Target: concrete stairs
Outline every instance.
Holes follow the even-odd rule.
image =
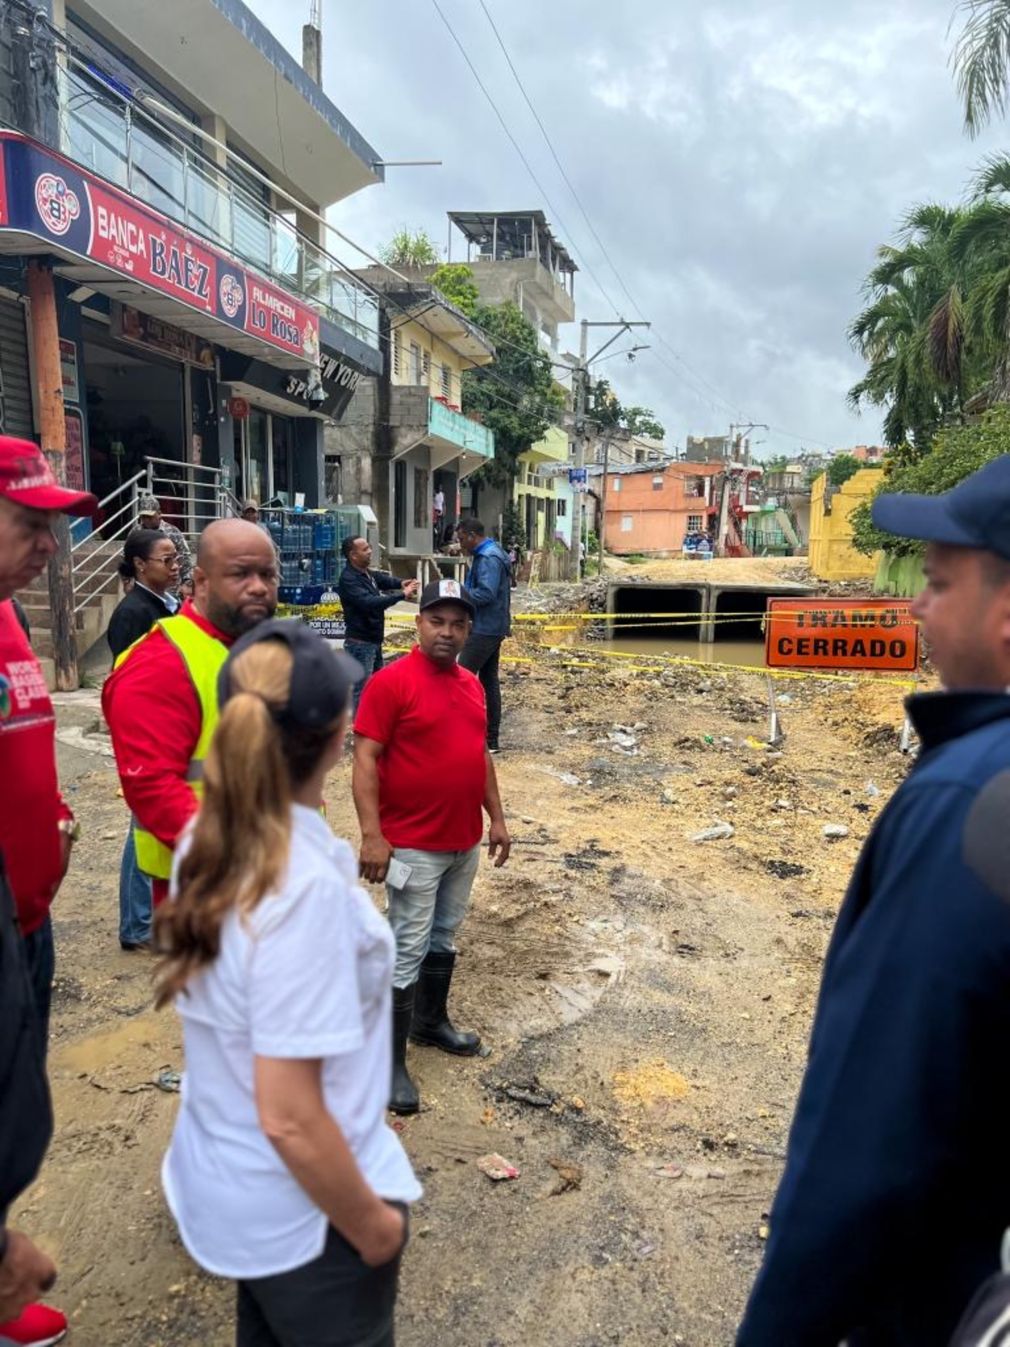
[[[122,587],[116,568],[123,549],[121,542],[111,544],[97,537],[93,543],[90,539],[74,554],[75,586],[81,606],[76,616],[78,661],[83,664],[85,656],[98,642],[104,640],[111,616],[122,596]],[[51,610],[49,601],[47,576],[44,572],[30,587],[18,593],[31,629],[31,644],[39,659],[50,691],[55,687]]]

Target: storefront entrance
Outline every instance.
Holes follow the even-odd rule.
[[[247,418],[234,421],[234,450],[236,470],[236,495],[240,501],[253,500],[262,506],[272,502],[285,506],[292,506],[292,455],[294,444],[294,428],[291,419],[251,407]]]
[[[101,500],[144,468],[148,456],[179,462],[179,470],[165,469],[165,476],[179,480],[178,497],[185,496],[185,423],[184,366],[144,354],[137,354],[109,341],[98,326],[87,323],[84,328],[84,366],[86,373],[86,409],[88,428],[90,488]]]

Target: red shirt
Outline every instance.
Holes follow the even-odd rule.
[[[384,745],[378,761],[381,833],[391,846],[426,851],[463,851],[480,843],[483,832],[482,806],[486,787],[486,714],[483,690],[477,676],[455,664],[441,669],[415,646],[409,655],[377,672],[366,682],[355,721],[355,732]]]
[[[105,682],[102,695],[103,712],[109,726],[126,803],[140,826],[171,849],[198,806],[186,777],[201,732],[202,714],[198,696],[178,648],[159,630],[154,629]],[[235,639],[218,630],[187,601],[180,612],[204,631],[229,647]],[[167,895],[168,882],[154,879],[153,896],[156,905]]]
[[[39,661],[32,650],[9,601],[0,602],[0,810],[0,841],[23,935],[28,935],[43,924],[62,876],[60,820],[73,818],[59,792],[55,751],[55,716]]]

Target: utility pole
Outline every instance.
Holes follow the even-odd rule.
[[[51,260],[41,257],[29,260],[26,270],[32,352],[33,398],[37,415],[41,448],[58,483],[66,485],[66,431],[56,295]],[[29,6],[18,6],[22,18],[14,26],[11,54],[17,94],[15,109],[18,129],[42,144],[59,149],[57,62],[55,43],[42,27],[31,20]],[[60,512],[53,527],[58,549],[48,568],[52,644],[56,686],[61,692],[79,687],[69,518]]]
[[[575,542],[573,571],[576,579],[581,579],[583,575],[582,553],[584,518],[584,485],[582,473],[586,466],[585,458],[587,437],[586,428],[586,409],[588,390],[589,368],[595,360],[627,331],[641,327],[648,328],[652,325],[646,321],[631,321],[618,319],[605,321],[581,321],[579,362],[575,372],[575,415],[577,490],[575,499],[574,538]],[[592,357],[588,357],[588,331],[590,327],[615,328],[619,329]],[[601,539],[605,529],[605,514],[603,508],[605,497],[605,482],[601,496],[601,515],[599,526]],[[602,544],[600,553],[602,573]]]

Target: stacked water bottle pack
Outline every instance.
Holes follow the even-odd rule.
[[[280,600],[286,603],[308,605],[318,603],[325,592],[333,590],[337,582],[342,558],[339,554],[340,543],[353,531],[352,513],[344,509],[302,511],[278,508],[261,510],[261,519],[273,539],[280,561]]]

